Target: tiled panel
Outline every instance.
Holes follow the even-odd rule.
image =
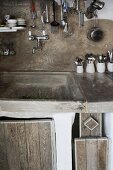
[[[89,113],[87,113],[83,114],[85,113],[80,113],[79,124],[80,133],[80,137],[89,137],[90,135],[90,137],[94,136],[92,137],[96,136],[94,137],[102,136],[102,114],[100,113],[93,113],[95,114]]]

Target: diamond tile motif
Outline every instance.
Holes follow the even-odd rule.
[[[93,119],[95,118],[90,117],[84,122],[84,126],[91,130],[92,131],[100,124],[95,120]]]

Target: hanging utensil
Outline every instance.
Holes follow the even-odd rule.
[[[84,26],[84,21],[85,7],[85,2],[83,0],[79,0],[79,24],[80,28],[82,26]]]
[[[98,42],[102,40],[104,36],[104,34],[103,30],[99,27],[97,25],[97,14],[95,14],[94,25],[88,32],[88,36],[87,34],[88,39],[94,41],[94,42]]]
[[[46,23],[49,23],[49,18],[48,5],[48,0],[46,0]]]
[[[46,8],[45,1],[44,0],[40,0],[40,7],[41,19],[42,23],[44,22],[45,24],[46,20]],[[43,21],[42,22],[42,20],[43,20]],[[42,25],[43,25],[44,24],[42,24]]]
[[[100,10],[104,7],[105,3],[101,1],[97,0],[93,0],[90,5],[87,9],[85,14],[88,19],[90,19],[94,17],[95,16],[95,12],[96,10]]]
[[[40,0],[40,8],[41,14],[43,17],[44,24],[45,23],[49,23],[49,19],[48,8],[48,0]],[[46,1],[46,2],[45,3],[45,1]]]
[[[37,14],[35,8],[35,4],[33,0],[31,0],[31,13],[32,23],[31,28],[35,28],[36,26],[35,19],[37,18]]]
[[[60,25],[63,29],[66,23],[64,17],[63,4],[63,0],[61,0],[61,20]]]
[[[42,29],[42,34],[43,36],[47,35],[47,33],[45,29],[45,24],[47,19],[46,16],[46,9],[45,0],[40,0],[40,6],[41,20],[42,26],[41,31]]]
[[[65,22],[65,26],[64,24],[63,30],[64,38],[68,38],[67,37],[72,35],[72,30],[69,23],[69,11],[68,4],[67,0],[64,0],[63,5],[63,18]]]
[[[51,33],[57,33],[59,29],[59,24],[56,20],[55,7],[55,0],[52,1],[53,13],[53,21],[51,23]]]
[[[84,13],[85,12],[79,11],[79,26],[84,26]]]
[[[76,0],[76,13],[78,16],[79,12],[79,0]]]

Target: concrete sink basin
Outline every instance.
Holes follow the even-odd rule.
[[[73,101],[82,100],[82,95],[78,86],[77,81],[76,79],[75,81],[74,73],[70,72],[1,72],[0,75],[0,99],[6,99],[33,100],[45,100],[68,101]]]
[[[74,120],[76,111],[80,113],[82,106],[84,110],[83,104],[77,101],[83,100],[83,97],[79,88],[76,77],[74,73],[68,72],[1,72],[0,75],[0,117],[4,116],[12,118],[40,118],[52,118],[55,122],[55,135],[56,145],[55,152],[57,159],[57,164],[55,161],[54,164],[58,170],[63,169],[61,168],[71,170],[72,168],[72,150],[71,146],[72,142],[71,132],[72,128],[72,124]],[[62,148],[62,144],[65,139],[66,141]],[[62,124],[62,128],[58,125]]]

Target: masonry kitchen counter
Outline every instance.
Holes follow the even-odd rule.
[[[5,92],[0,95],[0,116],[15,116],[19,117],[23,116],[27,117],[31,116],[36,117],[46,117],[50,116],[55,113],[67,113],[72,112],[77,113],[84,112],[94,113],[113,112],[113,81],[108,74],[104,74],[98,73],[92,74],[86,73],[82,74],[78,74],[74,72],[37,72],[33,73],[33,72],[29,73],[29,72],[25,73],[21,72],[11,72],[9,73],[1,73],[1,79],[0,92],[3,91]],[[30,94],[35,95],[35,89],[37,90],[39,87],[38,93],[44,98],[45,93],[41,93],[46,89],[47,98],[42,100],[41,98],[36,101],[36,95],[34,99],[29,99]],[[51,93],[51,97],[47,92],[50,88],[55,89]],[[7,85],[10,81],[10,86],[6,89],[4,89],[4,85],[8,86]],[[21,99],[19,97],[25,97]],[[32,83],[32,88],[30,87]],[[27,91],[25,90],[27,86]]]
[[[79,86],[86,100],[86,112],[93,113],[98,113],[113,112],[113,80],[109,75],[109,73],[105,74],[101,73],[89,74],[91,73],[85,73],[83,74],[77,74],[78,82],[79,82]]]
[[[93,116],[93,117],[101,115],[101,113],[109,112],[113,112],[113,80],[109,78],[106,74],[97,74],[99,73],[91,74],[77,74],[74,72],[61,72],[55,73],[56,72],[48,73],[6,73],[0,74],[1,82],[0,80],[1,85],[0,92],[2,92],[0,95],[0,117],[4,116],[12,118],[21,118],[21,119],[25,118],[25,120],[28,118],[44,119],[49,118],[51,119],[55,127],[51,126],[53,136],[52,137],[52,143],[54,143],[52,154],[54,154],[55,159],[52,160],[54,166],[53,170],[57,167],[57,170],[72,170],[72,127],[75,117],[76,113],[81,113],[83,118],[86,114]],[[48,88],[53,88],[53,93],[49,96],[47,92]],[[40,99],[36,100],[36,93],[34,89],[39,89],[37,95],[39,95]],[[48,96],[44,101],[45,94],[43,88]],[[35,96],[35,99],[31,99],[31,98]],[[6,89],[3,88],[5,84]],[[99,126],[101,128],[101,122]],[[55,96],[57,98],[55,101]],[[60,96],[58,95],[63,94]],[[28,97],[30,96],[30,99]],[[50,133],[51,136],[51,130]]]

